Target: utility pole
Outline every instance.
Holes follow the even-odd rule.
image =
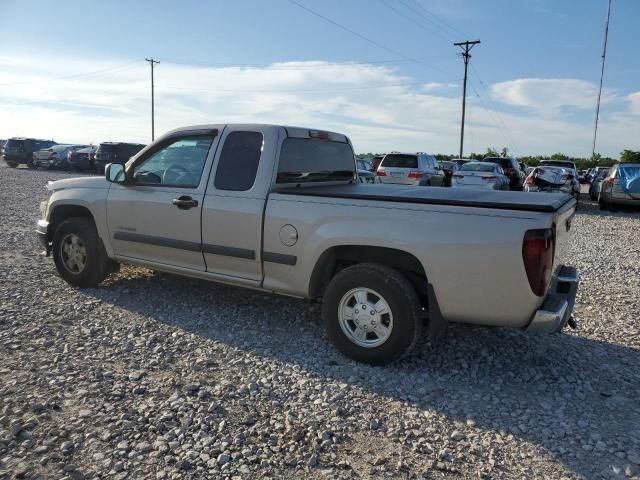
[[[603,81],[608,35],[609,23],[611,8],[611,0],[608,0],[608,8],[606,20],[605,25],[604,40],[602,56],[600,81],[598,94],[597,99],[594,132],[593,138],[592,153],[592,161],[595,157],[595,153],[597,134],[599,114]]]
[[[475,41],[469,41],[454,43],[454,46],[460,47],[463,51],[461,55],[464,61],[464,81],[463,86],[462,109],[461,131],[460,140],[460,145],[459,158],[463,158],[464,131],[465,123],[466,97],[467,76],[469,59],[471,58],[470,51],[476,44],[481,44],[480,39]]]
[[[151,120],[152,142],[153,142],[155,137],[154,124],[154,68],[155,64],[159,64],[160,62],[153,59],[153,58],[145,58],[146,61],[150,62],[151,72]]]

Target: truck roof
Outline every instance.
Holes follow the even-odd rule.
[[[315,128],[285,125],[250,123],[231,123],[227,124],[210,124],[194,125],[182,127],[169,131],[164,135],[170,135],[185,131],[214,129],[221,130],[226,127],[231,128],[258,129],[285,129],[289,135],[295,137],[300,136],[298,132],[325,132],[335,137],[342,137],[349,143],[348,138],[344,134],[320,128]]]

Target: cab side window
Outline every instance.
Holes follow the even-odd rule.
[[[209,150],[214,139],[214,136],[194,136],[175,139],[152,154],[134,167],[133,179],[137,185],[148,185],[171,186],[183,188],[196,188],[199,184]]]
[[[215,177],[214,184],[215,188],[219,190],[238,191],[245,191],[251,189],[255,181],[260,158],[263,148],[263,136],[261,132],[237,131],[229,134],[226,138],[219,160]]]

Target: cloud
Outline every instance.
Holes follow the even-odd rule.
[[[299,125],[344,132],[350,136],[358,152],[413,151],[454,152],[458,150],[460,119],[459,85],[421,81],[399,74],[390,66],[315,61],[276,63],[268,66],[222,67],[187,65],[163,62],[156,69],[156,134],[181,126],[210,123],[269,123]],[[73,57],[5,57],[0,57],[0,105],[0,138],[15,136],[34,136],[72,142],[95,142],[114,140],[148,142],[150,137],[149,65],[142,60],[77,58]],[[581,80],[517,79],[491,86],[490,90],[497,104],[510,107],[499,111],[490,109],[473,95],[469,95],[465,151],[483,151],[488,146],[509,146],[517,155],[560,152],[585,156],[589,154],[592,128],[593,84]],[[599,142],[601,152],[612,155],[628,147],[628,138],[636,138],[632,128],[640,114],[639,91],[603,115],[603,127]],[[567,108],[579,108],[584,118],[580,121],[560,114]],[[616,129],[606,126],[608,120]]]
[[[599,87],[594,83],[578,79],[550,79],[528,78],[502,82],[492,85],[491,90],[492,97],[496,100],[512,106],[523,107],[539,112],[559,114],[564,108],[569,107],[586,110],[592,110],[595,106],[595,101]],[[616,94],[606,89],[603,93],[603,102],[608,103],[615,100]]]

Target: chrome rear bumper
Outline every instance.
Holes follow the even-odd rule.
[[[579,276],[577,270],[573,267],[565,266],[561,266],[555,274],[546,297],[540,308],[536,311],[526,331],[536,334],[557,333],[566,325],[572,315],[579,282]]]

